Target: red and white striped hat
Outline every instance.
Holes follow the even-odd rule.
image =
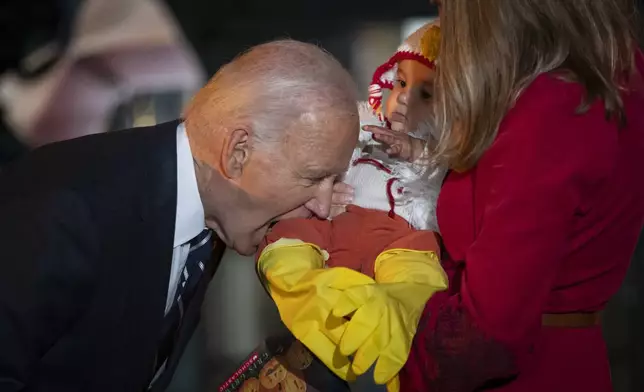
[[[440,22],[436,20],[422,26],[408,37],[398,48],[392,57],[386,62],[376,69],[373,75],[371,84],[369,88],[369,104],[382,122],[387,120],[382,112],[383,89],[392,89],[396,76],[398,63],[403,60],[414,60],[423,64],[432,69],[434,69],[437,63],[440,44]]]

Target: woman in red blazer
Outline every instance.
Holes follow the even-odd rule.
[[[445,180],[438,203],[438,219],[451,280],[450,292],[436,294],[427,304],[407,362],[400,375],[401,391],[469,392],[489,388],[505,392],[599,392],[612,391],[608,359],[600,325],[600,312],[622,283],[644,221],[644,56],[638,51],[628,18],[635,9],[625,10],[621,0],[443,0],[441,12],[442,41],[435,114],[445,133],[438,143],[436,154],[453,169]]]

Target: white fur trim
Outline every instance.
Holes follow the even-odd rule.
[[[368,102],[362,101],[357,103],[360,122],[359,137],[358,144],[355,148],[352,155],[351,162],[352,162],[360,156],[364,147],[370,144],[379,144],[373,138],[371,133],[363,130],[362,127],[368,125],[384,126],[385,122],[381,121],[371,107]]]
[[[397,72],[398,67],[397,63],[389,70],[383,73],[380,78],[381,82],[386,82],[393,83],[395,80]]]
[[[409,135],[413,137],[426,140],[430,137],[435,140],[439,140],[441,135],[435,122],[433,118],[432,120],[423,121],[419,123],[418,127],[415,131],[409,132]]]
[[[398,47],[397,52],[405,52],[418,53],[406,42],[404,42]]]
[[[392,160],[385,157],[376,149],[372,155],[363,152],[365,146],[378,143],[373,140],[370,133],[361,129],[358,145],[354,151],[351,163],[360,158],[370,158],[376,160],[391,170],[391,175],[370,164],[351,165],[344,177],[344,181],[355,188],[354,204],[361,207],[389,212],[390,208],[387,192],[387,181],[391,178],[398,178],[392,188],[395,202],[394,213],[408,221],[411,226],[417,229],[439,231],[436,216],[436,203],[446,170],[442,168],[429,170],[425,165]],[[358,107],[360,118],[360,126],[369,125],[384,125],[366,102],[359,102]],[[401,193],[397,192],[400,187]]]
[[[436,204],[444,176],[446,171],[442,169],[431,171],[427,171],[410,163],[402,162],[387,164],[382,160],[377,161],[386,165],[392,172],[388,173],[368,163],[361,163],[351,166],[345,177],[344,181],[356,189],[353,204],[365,208],[389,212],[390,206],[387,189],[387,183],[392,177],[397,179],[392,186],[392,194],[394,198],[394,213],[403,218],[415,229],[439,231],[436,215]],[[362,154],[363,158],[373,158],[367,154]]]
[[[360,124],[361,129],[363,126],[370,125],[383,126],[386,124],[380,120],[367,101],[361,101],[357,103],[358,107],[358,111]]]
[[[403,186],[403,195],[396,202],[395,213],[404,218],[415,228],[423,230],[428,230],[439,231],[436,213],[436,207],[439,194],[446,171],[444,168],[429,170],[423,165],[416,165],[405,162],[398,161],[390,165],[392,172],[392,176],[400,179],[400,182]]]
[[[362,148],[368,144],[379,144],[373,140],[371,133],[363,130],[362,127],[368,125],[385,126],[385,123],[379,119],[377,115],[367,102],[362,101],[358,103],[358,108],[360,123],[359,146],[358,147]]]

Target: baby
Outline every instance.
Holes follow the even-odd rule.
[[[299,329],[295,325],[316,325],[333,341],[338,339],[327,320],[317,319],[311,324],[311,320],[323,313],[324,306],[342,301],[335,293],[321,287],[369,283],[398,283],[398,301],[411,301],[401,308],[412,309],[409,320],[419,317],[425,303],[433,293],[447,288],[447,278],[439,263],[440,249],[437,234],[438,228],[435,212],[438,193],[445,173],[445,169],[430,166],[427,158],[428,145],[437,135],[432,125],[432,108],[433,84],[440,40],[439,23],[430,23],[417,30],[401,45],[393,56],[374,73],[368,102],[358,102],[361,126],[359,141],[343,181],[355,190],[354,198],[344,211],[331,220],[295,219],[278,222],[267,235],[261,248],[257,266],[260,277],[276,303],[286,326],[332,370],[345,379],[351,378],[346,368],[340,369],[328,346],[322,346],[323,337],[313,337],[309,330]],[[403,332],[413,337],[417,320]],[[383,110],[383,89],[392,89]],[[303,253],[302,247],[314,248],[316,252]],[[390,379],[379,381],[376,374],[376,381],[381,384],[390,383]],[[305,254],[311,255],[312,260],[306,260]],[[332,269],[324,276],[324,269]]]

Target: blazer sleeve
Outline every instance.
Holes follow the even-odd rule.
[[[593,105],[588,113],[579,116],[575,111],[581,100],[581,89],[574,85],[554,80],[547,75],[548,80],[535,81],[503,121],[496,139],[474,170],[476,194],[485,200],[475,205],[480,217],[477,237],[466,253],[464,264],[458,274],[454,274],[456,290],[437,294],[428,301],[408,361],[401,374],[402,391],[431,391],[470,392],[486,385],[515,376],[519,370],[515,359],[520,353],[529,352],[534,334],[539,330],[543,311],[560,266],[567,253],[575,216],[584,208],[584,199],[609,171],[615,151],[616,126],[606,121],[600,103]]]
[[[42,356],[66,334],[82,314],[90,301],[95,275],[95,264],[98,245],[89,212],[80,199],[69,193],[54,194],[5,202],[0,208],[2,219],[0,226],[0,348],[0,390],[8,392],[26,390]]]

